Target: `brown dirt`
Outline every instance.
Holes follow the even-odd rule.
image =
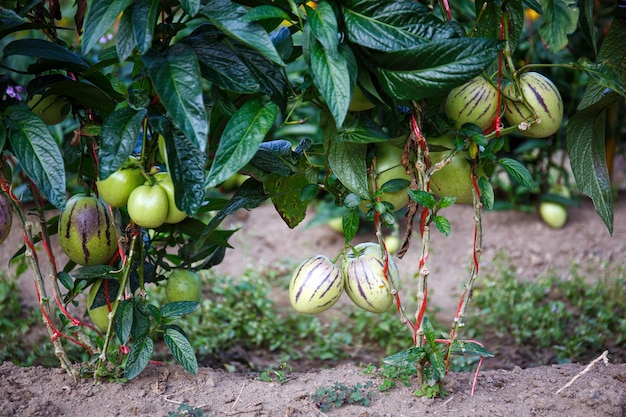
[[[349,387],[371,381],[376,385],[381,383],[352,364],[341,364],[330,369],[287,373],[287,383],[263,382],[251,374],[228,372],[202,367],[198,376],[189,375],[176,365],[149,366],[139,377],[125,384],[109,383],[94,385],[90,379],[75,382],[60,370],[37,367],[20,368],[8,363],[0,365],[0,416],[165,416],[171,411],[177,411],[179,402],[201,408],[210,415],[221,416],[408,416],[424,414],[446,416],[626,416],[626,364],[604,364],[600,361],[561,393],[556,392],[585,369],[586,364],[555,365],[524,369],[508,364],[511,369],[482,371],[478,376],[475,395],[471,396],[472,373],[451,373],[446,379],[447,397],[433,400],[415,397],[412,393],[417,387],[398,387],[386,393],[376,393],[369,407],[349,405],[322,413],[314,406],[310,396],[320,387],[328,387],[337,382]],[[626,248],[626,195],[622,194],[616,205],[614,234],[611,238],[589,201],[571,210],[568,223],[563,230],[552,230],[539,221],[538,215],[515,212],[486,212],[483,216],[485,234],[481,273],[488,272],[497,253],[503,251],[511,258],[520,277],[532,278],[550,269],[563,274],[574,263],[602,268],[608,262],[624,263]],[[243,211],[232,218],[232,227],[244,226],[230,241],[235,248],[215,270],[235,276],[249,268],[264,269],[286,262],[296,263],[317,252],[334,257],[343,248],[343,239],[326,226],[307,228],[303,225],[293,230],[288,230],[271,205],[254,210],[249,216]],[[471,207],[450,207],[441,213],[451,220],[452,235],[447,238],[435,232],[429,259],[431,303],[439,308],[439,316],[444,320],[452,320],[471,258],[474,222]],[[399,261],[403,284],[403,301],[411,306],[411,283],[416,270],[418,247],[412,247],[406,257]],[[3,266],[11,253],[5,246],[0,258]],[[33,288],[26,273],[22,278],[24,288]]]

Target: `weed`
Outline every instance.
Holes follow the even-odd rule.
[[[277,383],[280,385],[284,384],[288,379],[286,374],[294,369],[287,363],[281,363],[278,370],[271,369],[271,368],[262,372],[258,379],[263,382],[272,382]]]
[[[358,383],[349,387],[336,381],[331,387],[319,387],[311,397],[316,406],[323,412],[329,411],[332,406],[338,408],[347,404],[355,404],[365,406],[369,406],[371,400],[375,394],[373,388],[373,384],[370,380],[363,384]]]
[[[211,415],[203,413],[205,412],[201,408],[197,408],[189,405],[185,403],[181,403],[177,411],[178,412],[169,412],[166,417],[214,417]]]

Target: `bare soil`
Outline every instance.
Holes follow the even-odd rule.
[[[321,413],[310,397],[319,387],[332,387],[336,382],[348,387],[372,381],[374,392],[381,381],[364,373],[357,363],[332,364],[331,369],[288,372],[285,384],[259,381],[257,373],[229,373],[223,370],[202,367],[198,375],[189,375],[177,365],[151,365],[138,377],[126,384],[107,382],[96,385],[89,379],[75,381],[59,369],[48,369],[40,367],[21,368],[7,362],[0,366],[0,416],[164,416],[177,410],[180,403],[203,409],[206,414],[217,416],[353,416],[368,417],[428,415],[449,416],[626,416],[626,364],[607,363],[554,365],[521,369],[513,354],[503,358],[493,358],[499,369],[481,371],[476,378],[475,392],[472,396],[473,373],[450,373],[446,379],[447,397],[430,399],[413,396],[416,386],[399,386],[387,392],[374,394],[370,406],[348,405]],[[569,210],[569,221],[563,230],[553,230],[542,223],[536,213],[506,212],[487,212],[483,213],[484,239],[480,274],[490,272],[494,257],[501,252],[508,254],[520,277],[531,279],[549,269],[564,274],[573,263],[590,267],[588,271],[600,271],[608,263],[626,264],[626,195],[621,194],[616,205],[614,234],[612,238],[589,201]],[[334,257],[344,244],[342,237],[326,226],[307,228],[306,223],[293,230],[287,228],[270,204],[248,213],[243,211],[232,217],[232,227],[242,227],[230,241],[235,249],[227,253],[224,263],[216,267],[217,271],[236,276],[249,268],[261,270],[281,264],[298,263],[310,255],[321,253]],[[471,260],[474,228],[473,212],[470,207],[457,206],[441,212],[451,220],[452,234],[447,238],[435,232],[428,262],[430,269],[430,302],[439,309],[440,320],[452,320]],[[402,275],[404,300],[410,306],[413,277],[417,269],[418,248],[415,244],[398,264]],[[0,259],[3,266],[12,252],[4,247]],[[25,290],[33,287],[26,273],[22,278]],[[19,244],[19,236],[14,232],[15,244]],[[372,239],[365,234],[361,240]]]

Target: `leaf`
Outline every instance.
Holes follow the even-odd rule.
[[[583,56],[573,64],[575,68],[584,72],[596,83],[605,88],[608,88],[622,96],[626,96],[626,80],[621,77],[611,61],[605,61],[599,64],[593,63]]]
[[[143,301],[137,299],[133,299],[133,323],[131,329],[131,337],[135,340],[139,340],[145,337],[149,334],[150,328],[149,311],[147,311],[147,308]]]
[[[342,227],[344,231],[344,235],[347,242],[352,241],[356,235],[358,231],[361,217],[360,210],[355,208],[345,212],[342,218]]]
[[[594,21],[594,15],[593,11],[594,7],[594,0],[582,0],[580,8],[582,12],[580,18],[579,23],[581,27],[581,32],[587,41],[593,48],[593,57],[597,57],[598,52],[597,47],[597,39]]]
[[[446,370],[446,365],[443,356],[442,352],[435,350],[429,354],[429,358],[430,366],[425,369],[425,378],[429,386],[433,386],[444,377]]]
[[[237,44],[236,52],[258,82],[260,86],[261,91],[269,96],[280,105],[284,107],[283,101],[286,101],[286,95],[290,88],[289,83],[282,68],[277,65],[255,50],[246,46]]]
[[[231,118],[225,128],[207,179],[207,187],[212,187],[222,182],[234,174],[251,160],[267,134],[274,124],[278,111],[277,105],[271,102],[262,104],[260,100],[250,100],[243,105]]]
[[[482,177],[478,177],[478,184],[480,192],[481,200],[482,204],[488,209],[492,209],[495,201],[495,196],[493,187],[490,182],[488,178]]]
[[[438,231],[443,234],[447,237],[449,236],[451,231],[451,227],[448,219],[447,218],[440,215],[435,215],[437,216],[434,216],[433,220]]]
[[[114,323],[114,329],[119,341],[123,345],[127,344],[130,338],[131,332],[132,327],[134,319],[134,313],[133,304],[127,300],[123,300],[120,304],[116,313],[116,319]]]
[[[246,21],[247,10],[229,0],[213,0],[208,2],[198,12],[203,15],[215,26],[230,37],[235,39],[256,50],[262,54],[268,59],[282,66],[285,64],[276,50],[267,33],[258,23]]]
[[[555,53],[567,46],[568,42],[567,35],[571,34],[576,30],[580,11],[576,0],[541,0],[543,15],[543,22],[539,28],[539,33],[544,42],[547,44],[548,49]]]
[[[331,55],[337,53],[339,40],[338,35],[339,32],[337,20],[332,7],[328,1],[324,0],[320,0],[315,9],[307,8],[307,24],[310,24],[311,33],[319,42],[326,51]]]
[[[99,160],[99,177],[102,181],[107,178],[112,174],[126,161],[132,153],[142,128],[142,122],[147,113],[145,109],[139,111],[126,107],[115,111],[105,120],[102,128],[100,146],[98,158]]]
[[[73,64],[75,67],[83,72],[89,68],[89,64],[81,57],[77,54],[57,44],[40,39],[18,39],[7,44],[2,51],[5,57],[16,55],[29,56],[38,59],[43,59]]]
[[[23,170],[31,179],[41,193],[57,208],[61,210],[65,209],[66,185],[65,168],[61,151],[44,122],[26,107],[22,106],[11,114],[9,121],[9,140],[15,156],[20,162]]]
[[[141,338],[134,340],[127,357],[124,371],[124,375],[129,381],[141,373],[147,366],[154,352],[154,342],[150,337],[146,336]]]
[[[511,51],[515,51],[522,35],[524,24],[524,13],[522,0],[512,0],[506,2],[506,7],[501,3],[493,1],[481,2],[475,2],[476,14],[481,16],[477,22],[476,29],[473,35],[478,38],[500,39],[500,24],[503,17],[503,8],[508,13],[509,25],[509,42]]]
[[[127,58],[131,56],[134,50],[137,45],[133,31],[133,11],[132,13],[133,6],[131,5],[126,8],[121,17],[118,23],[118,28],[116,36],[116,44],[115,46],[119,61],[124,62]]]
[[[271,198],[274,205],[281,217],[290,228],[297,226],[305,217],[308,203],[300,199],[300,192],[302,188],[309,184],[305,176],[300,174],[284,177],[272,173],[268,178],[264,185]]]
[[[451,346],[450,350],[452,354],[463,355],[467,354],[472,355],[477,355],[483,357],[494,357],[495,355],[483,347],[476,343],[472,342],[463,342],[458,340],[454,340]]]
[[[195,16],[198,12],[203,1],[199,0],[181,0],[180,3],[184,10],[191,16]]]
[[[381,191],[391,193],[405,190],[411,184],[408,180],[400,178],[395,178],[386,182],[379,187]]]
[[[155,27],[160,1],[158,0],[135,0],[132,10],[132,27],[135,41],[139,51],[143,54],[149,50],[152,45],[153,32]]]
[[[431,193],[421,190],[409,190],[408,193],[411,198],[420,205],[427,208],[432,209],[436,206],[436,201],[434,197]]]
[[[426,353],[423,347],[412,347],[392,355],[383,358],[383,363],[389,365],[398,367],[415,366],[416,363],[421,361],[422,359],[426,357]]]
[[[507,172],[512,179],[520,185],[529,188],[533,187],[534,181],[531,175],[525,166],[518,161],[510,158],[501,158],[497,161],[503,169]]]
[[[298,162],[298,155],[293,152],[291,142],[284,140],[274,140],[272,141],[264,142],[260,144],[258,149],[250,163],[256,167],[266,172],[276,174],[284,177],[292,175],[296,173],[296,165]]]
[[[201,303],[192,301],[180,301],[178,302],[173,302],[165,304],[161,309],[161,315],[163,318],[172,317],[177,317],[188,314],[192,313],[199,309]]]
[[[358,120],[349,124],[344,124],[337,132],[335,139],[337,141],[359,143],[366,143],[383,142],[389,140],[389,135],[376,124],[371,121],[366,121]]]
[[[195,375],[198,373],[198,364],[192,347],[187,337],[178,326],[168,326],[164,329],[163,336],[164,340],[175,358],[185,370]]]
[[[365,159],[367,148],[365,144],[331,141],[330,148],[328,154],[328,163],[333,172],[345,187],[362,198],[367,200],[371,199],[367,182],[367,168],[365,164]]]
[[[456,201],[456,197],[444,196],[436,203],[436,207],[439,209],[446,208],[452,206]]]
[[[432,350],[436,350],[436,335],[435,330],[431,322],[428,317],[424,317],[421,325],[424,332],[424,336],[428,344]]]
[[[154,86],[164,107],[167,111],[174,125],[184,133],[196,146],[201,152],[205,153],[208,131],[207,116],[204,106],[199,65],[193,50],[190,46],[179,42],[171,47],[163,54],[151,49],[142,57]]]
[[[409,49],[392,53],[378,53],[372,54],[372,63],[377,66],[381,84],[389,95],[398,99],[423,99],[446,92],[480,74],[496,57],[503,44],[500,40],[461,38],[435,41],[425,44],[417,45]]]
[[[53,84],[46,90],[46,95],[56,94],[61,96],[72,97],[76,102],[81,104],[88,108],[97,110],[107,114],[112,112],[115,107],[115,102],[110,96],[99,88],[91,84],[73,80],[66,79]]]
[[[132,3],[132,0],[92,0],[85,19],[84,31],[82,41],[82,52],[86,55],[98,41],[113,25],[118,16],[123,12],[126,7]]]

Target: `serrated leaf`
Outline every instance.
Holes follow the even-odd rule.
[[[445,235],[447,237],[449,236],[451,231],[451,227],[449,221],[446,217],[440,215],[436,215],[435,217],[434,215],[433,221],[438,231]]]
[[[454,340],[451,347],[451,354],[463,355],[468,354],[473,355],[477,355],[483,357],[494,357],[495,355],[483,347],[473,342],[465,342]]]
[[[135,0],[132,11],[132,25],[135,42],[139,50],[142,54],[147,52],[152,45],[152,39],[160,3],[160,0]]]
[[[154,342],[150,337],[146,336],[141,338],[134,340],[127,357],[124,371],[124,375],[129,381],[141,373],[147,366],[154,352]]]
[[[495,201],[495,196],[493,187],[488,178],[482,177],[478,177],[478,184],[480,192],[481,200],[482,204],[488,209],[492,209]]]
[[[161,316],[164,318],[173,317],[177,317],[188,314],[192,313],[199,309],[201,303],[192,301],[180,301],[178,302],[173,302],[165,304],[161,309]]]
[[[423,347],[412,347],[392,355],[383,358],[383,363],[389,365],[399,367],[414,366],[418,362],[419,362],[426,357],[426,353]]]
[[[114,329],[119,341],[123,345],[127,344],[130,338],[132,328],[134,319],[134,311],[132,303],[127,300],[123,300],[120,304],[116,313],[116,319],[114,323]]]
[[[347,242],[352,241],[355,237],[359,229],[361,214],[359,209],[354,208],[345,212],[342,218],[342,227],[344,231],[344,235]]]
[[[222,182],[234,174],[251,160],[267,134],[274,124],[278,111],[278,106],[271,102],[263,104],[258,100],[250,100],[243,105],[231,118],[225,128],[207,179],[207,187],[212,187]]]
[[[126,7],[132,3],[132,0],[94,0],[90,2],[88,11],[86,16],[82,41],[82,52],[86,55],[98,41],[113,25],[118,16],[123,12]]]
[[[580,11],[576,0],[542,0],[543,22],[539,28],[539,34],[550,50],[555,53],[567,46],[568,42],[567,35],[571,34],[576,30]]]
[[[307,8],[307,22],[310,26],[311,34],[316,38],[326,51],[328,51],[330,55],[337,53],[339,40],[338,33],[339,33],[337,20],[332,7],[328,1],[324,0],[320,0],[318,3],[316,8]]]
[[[151,49],[142,57],[154,86],[160,98],[161,102],[168,112],[169,116],[176,127],[184,133],[186,137],[192,141],[201,152],[205,153],[208,131],[207,116],[204,105],[199,65],[194,52],[190,46],[183,43],[179,43],[172,46],[163,54]]]
[[[177,361],[187,371],[195,375],[198,373],[198,364],[192,347],[187,337],[178,326],[169,326],[164,329],[163,336],[165,342],[169,348],[172,354]]]
[[[229,0],[213,0],[206,3],[198,12],[203,15],[215,26],[230,37],[231,37],[258,51],[268,59],[282,66],[285,64],[276,50],[267,33],[260,25],[255,22],[246,21],[247,10]]]
[[[19,39],[9,43],[4,47],[2,52],[5,57],[16,55],[29,56],[38,59],[43,59],[73,64],[75,68],[83,72],[89,68],[89,64],[81,57],[77,54],[57,44],[40,39]]]
[[[265,182],[265,187],[277,211],[285,222],[290,228],[294,228],[305,218],[308,202],[300,200],[300,190],[307,185],[308,181],[303,174],[298,174],[287,177],[283,177],[272,173]]]
[[[444,196],[436,203],[436,207],[439,209],[446,208],[452,206],[456,201],[456,197]]]
[[[530,188],[534,185],[534,181],[530,173],[526,167],[518,161],[510,158],[501,158],[497,161],[503,169],[507,172],[512,179],[520,185],[525,187]]]
[[[135,146],[142,128],[142,122],[147,113],[145,109],[138,111],[128,107],[121,108],[110,114],[105,121],[102,127],[99,155],[99,177],[102,181],[107,178],[117,170],[123,163],[127,161]]]
[[[41,193],[57,208],[61,210],[65,209],[66,185],[65,168],[60,149],[43,121],[30,111],[26,106],[11,113],[9,129],[9,140],[15,156],[19,161],[24,172],[30,177]]]
[[[362,198],[369,200],[370,198],[367,180],[367,168],[365,164],[365,159],[367,148],[365,144],[331,141],[328,158],[328,162],[333,172],[345,187]]]
[[[420,206],[432,209],[436,206],[436,201],[434,197],[431,193],[421,190],[409,190],[408,193],[411,199],[417,202]]]

